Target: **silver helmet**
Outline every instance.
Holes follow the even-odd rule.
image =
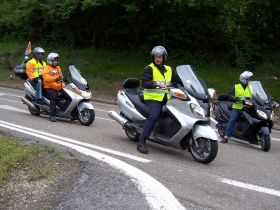
[[[249,71],[245,70],[247,71],[244,71],[244,72],[240,74],[240,78],[239,78],[242,83],[244,84],[248,84],[248,83],[251,79],[252,76],[253,78],[253,73]]]
[[[48,54],[47,59],[47,63],[50,65],[55,66],[59,65],[59,54],[51,52],[51,53]],[[56,58],[57,59],[57,63],[53,63],[53,62]]]
[[[165,61],[166,59],[168,54],[166,50],[163,46],[156,46],[152,49],[151,53],[151,57],[154,59],[155,56],[162,55],[164,59]]]
[[[39,47],[35,47],[33,50],[33,54],[36,59],[41,59],[42,60],[44,56],[45,51],[44,50],[43,48]]]

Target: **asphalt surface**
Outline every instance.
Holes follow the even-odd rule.
[[[149,154],[145,155],[136,152],[136,143],[128,140],[120,126],[109,118],[107,114],[109,110],[118,110],[117,106],[97,102],[93,102],[96,112],[96,120],[90,127],[82,126],[78,122],[60,119],[55,123],[49,122],[45,116],[36,117],[29,114],[25,105],[20,102],[20,97],[24,95],[23,91],[4,88],[0,87],[0,102],[1,130],[15,136],[41,142],[47,142],[51,140],[45,133],[53,134],[52,139],[63,141],[65,145],[52,142],[58,147],[71,151],[78,157],[91,163],[92,167],[86,169],[80,183],[73,193],[69,195],[69,199],[56,208],[59,209],[166,209],[211,209],[280,209],[280,187],[279,176],[280,166],[279,162],[280,156],[280,132],[275,130],[271,134],[272,142],[271,151],[263,152],[257,147],[234,140],[231,140],[229,144],[219,144],[219,151],[215,160],[211,163],[206,165],[195,162],[189,153],[185,151],[181,151],[148,142]],[[82,142],[84,145],[73,143],[77,146],[71,149],[65,143],[68,139]],[[26,131],[31,128],[43,132],[35,135]],[[166,200],[178,201],[179,205],[172,206]],[[162,201],[157,197],[168,198]],[[152,200],[156,200],[157,206]]]

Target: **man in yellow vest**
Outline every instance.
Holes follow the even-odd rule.
[[[172,84],[178,83],[183,86],[182,82],[176,72],[172,70],[170,66],[164,65],[167,57],[167,53],[166,49],[162,46],[156,46],[151,50],[152,63],[147,66],[144,70],[142,78],[142,85],[144,89],[144,100],[149,109],[149,116],[144,124],[144,128],[139,138],[139,142],[137,146],[137,150],[141,153],[147,154],[148,152],[146,145],[146,141],[149,137],[150,133],[152,132],[153,128],[159,117],[161,112],[162,105],[164,105],[170,97],[168,87]]]
[[[29,61],[27,62],[26,67],[26,72],[30,81],[33,82],[34,88],[35,86],[36,93],[35,97],[36,103],[41,104],[43,104],[42,95],[42,72],[46,64],[43,60],[45,51],[40,47],[35,47],[33,51],[33,58]]]
[[[249,85],[251,78],[252,76],[253,78],[253,73],[249,71],[244,71],[244,72],[240,74],[240,78],[241,84],[237,84],[231,89],[230,94],[230,100],[233,101],[231,115],[230,114],[230,119],[228,123],[226,128],[225,135],[221,141],[221,143],[228,143],[228,138],[230,138],[232,134],[235,124],[239,117],[242,111],[243,107],[243,99],[248,98],[252,98],[252,93],[251,89]]]

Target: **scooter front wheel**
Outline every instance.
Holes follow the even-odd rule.
[[[218,150],[218,142],[213,140],[201,137],[200,138],[194,139],[191,140],[190,145],[190,151],[193,158],[197,161],[201,163],[207,164],[214,160],[217,154]]]
[[[88,126],[93,123],[93,122],[95,118],[95,113],[93,109],[84,108],[80,110],[78,114],[78,118],[79,122],[83,125]]]
[[[263,134],[259,136],[260,144],[262,151],[268,152],[270,150],[271,144],[271,140],[269,135],[265,135]]]

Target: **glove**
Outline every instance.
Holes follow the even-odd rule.
[[[243,103],[243,100],[239,99],[241,98],[236,98],[236,101],[234,102],[239,103]]]
[[[167,88],[167,85],[163,82],[155,82],[155,86],[156,88],[165,89]]]
[[[63,82],[63,78],[61,77],[57,78],[55,80],[57,83],[62,82]]]

